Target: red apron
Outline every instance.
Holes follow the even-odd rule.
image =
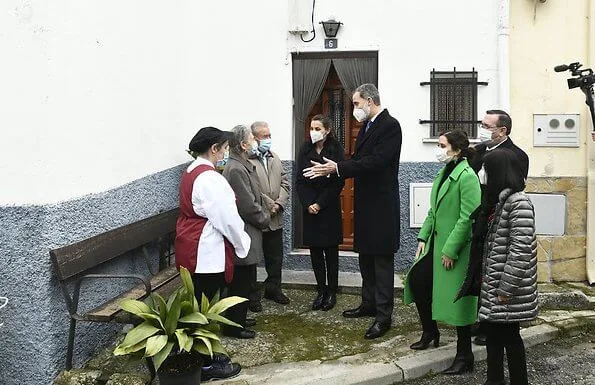
[[[176,266],[178,269],[182,266],[188,269],[191,274],[195,273],[199,257],[197,254],[200,237],[208,219],[197,215],[193,209],[192,200],[192,191],[194,182],[199,175],[206,171],[215,170],[212,166],[206,165],[199,165],[190,172],[184,172],[181,178],[180,189],[179,193],[180,197],[180,212],[176,226],[175,250],[176,262]],[[231,243],[224,236],[225,260],[225,280],[228,284],[233,278],[234,264],[233,260],[234,254],[234,249]]]

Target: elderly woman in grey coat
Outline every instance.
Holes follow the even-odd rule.
[[[229,142],[230,150],[230,156],[222,174],[228,181],[236,196],[236,203],[240,216],[245,223],[245,230],[251,238],[251,245],[246,259],[234,258],[235,267],[233,280],[228,287],[229,295],[234,295],[249,298],[252,288],[256,283],[256,266],[263,259],[262,236],[262,231],[268,227],[270,222],[270,211],[263,206],[261,189],[255,167],[249,160],[249,156],[253,155],[257,152],[258,144],[251,132],[250,128],[244,125],[238,125],[232,129],[232,137]],[[246,339],[255,337],[255,332],[244,327],[254,325],[254,320],[247,320],[248,301],[228,309],[227,317],[245,328],[225,327],[223,333],[229,336]]]
[[[503,149],[490,152],[484,157],[484,165],[487,191],[482,206],[484,220],[479,223],[486,233],[480,301],[479,320],[483,323],[487,336],[488,371],[486,385],[496,385],[505,384],[503,365],[504,350],[506,350],[511,385],[521,385],[528,384],[524,344],[519,332],[519,322],[534,320],[538,314],[537,293],[537,271],[536,242],[533,205],[527,196],[523,193],[524,181],[516,155],[508,150]]]

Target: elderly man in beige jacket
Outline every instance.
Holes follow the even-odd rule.
[[[255,167],[263,194],[263,205],[269,208],[271,212],[271,218],[269,227],[263,231],[263,246],[265,265],[268,276],[264,282],[264,297],[281,304],[288,304],[291,300],[281,291],[281,284],[283,252],[283,212],[287,209],[290,187],[290,183],[281,163],[279,156],[270,150],[272,144],[270,129],[266,122],[258,121],[250,125],[254,137],[258,142],[258,154],[252,156],[248,159]],[[250,311],[261,311],[260,295],[256,294],[251,298]],[[259,293],[256,287],[254,292]]]

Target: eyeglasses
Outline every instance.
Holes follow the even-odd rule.
[[[478,124],[478,127],[483,129],[494,130],[499,128],[501,127],[493,126],[488,126],[482,123]]]

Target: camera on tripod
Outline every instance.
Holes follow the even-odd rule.
[[[588,88],[592,86],[595,82],[595,75],[592,69],[589,68],[585,69],[579,69],[582,67],[582,63],[577,62],[566,65],[565,64],[554,67],[555,72],[571,71],[572,76],[578,76],[574,78],[567,79],[568,84],[568,88],[571,89],[579,87],[584,88],[582,87]]]

